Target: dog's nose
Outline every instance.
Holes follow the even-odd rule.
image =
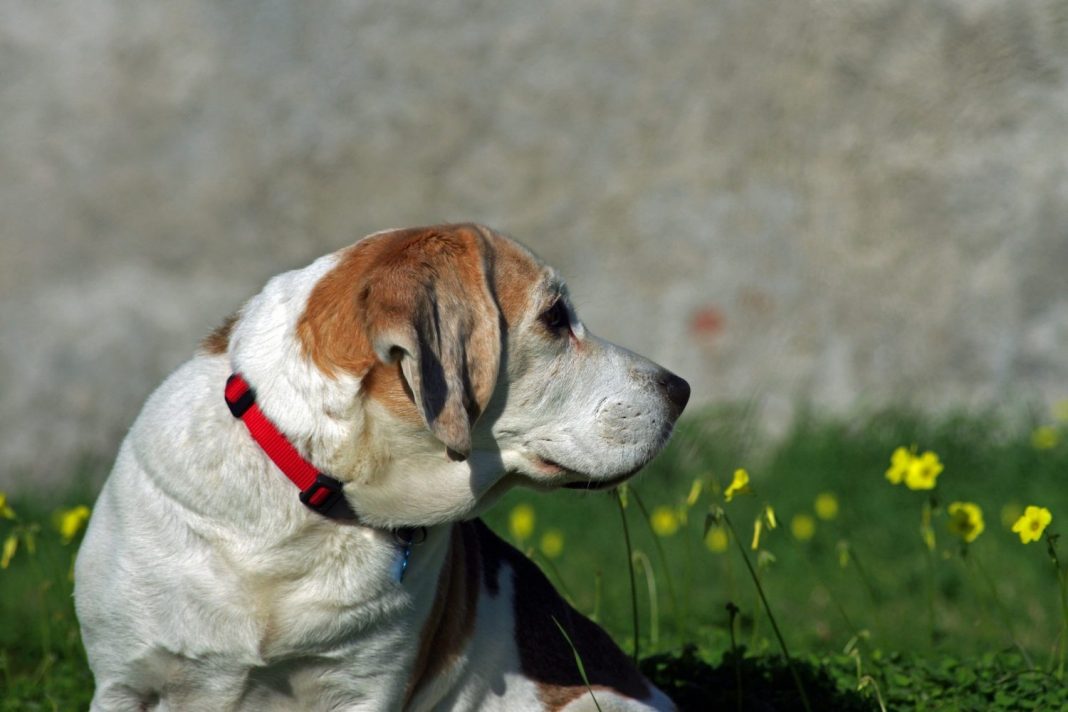
[[[691,392],[689,384],[682,378],[668,371],[663,371],[658,378],[658,382],[663,388],[667,396],[673,405],[676,411],[676,415],[682,412],[688,402]]]

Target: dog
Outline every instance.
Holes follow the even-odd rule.
[[[601,489],[614,487],[633,475],[665,445],[691,391],[684,380],[644,358],[593,336],[578,319],[560,275],[515,241],[480,225],[446,225],[375,233],[306,267],[274,277],[152,393],[126,437],[96,505],[75,565],[75,606],[96,685],[92,710],[666,710],[674,705],[646,680],[604,631],[565,603],[536,566],[483,525],[476,517],[512,487]]]

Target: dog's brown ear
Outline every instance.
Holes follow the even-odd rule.
[[[471,452],[471,428],[490,400],[498,375],[501,346],[500,316],[487,274],[488,248],[483,237],[473,230],[444,228],[418,231],[405,231],[389,236],[388,246],[379,256],[360,295],[361,311],[365,314],[369,342],[379,360],[390,364],[398,360],[416,405],[427,427],[451,452],[465,459]]]

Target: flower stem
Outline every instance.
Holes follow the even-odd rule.
[[[680,632],[685,629],[682,623],[681,612],[667,558],[660,540],[653,530],[650,515],[635,487],[630,487],[629,492],[641,511],[644,519],[649,528],[662,567],[664,571],[668,590],[672,605],[672,610],[676,619],[676,628]]]
[[[1047,550],[1058,577],[1060,592],[1060,601],[1062,616],[1062,623],[1058,653],[1058,666],[1056,676],[1059,680],[1064,678],[1066,648],[1068,648],[1068,576],[1060,563],[1056,548],[1056,544],[1059,536],[1050,532],[1046,533]]]
[[[1024,647],[1019,643],[1012,625],[1012,620],[997,590],[996,585],[975,551],[969,551],[969,558],[972,562],[989,589],[993,600],[1012,642],[1019,651],[1028,667],[1034,669],[1035,665]]]
[[[1058,568],[1058,575],[1060,586],[1060,599],[1062,614],[1062,626],[1057,677],[1059,680],[1063,679],[1065,670],[1065,660],[1066,648],[1068,648],[1068,579],[1063,569]]]
[[[870,602],[876,611],[881,607],[881,601],[876,588],[871,580],[861,559],[852,544],[845,542],[845,547],[848,558],[854,565],[860,579],[864,586]]]
[[[646,580],[648,590],[649,604],[650,634],[650,643],[655,653],[659,640],[659,621],[658,598],[654,571],[647,555],[639,550],[634,550],[632,557],[635,562],[641,566],[641,570]]]
[[[636,667],[639,662],[639,626],[636,581],[633,560],[633,552],[623,499],[620,490],[614,490],[621,518],[627,554],[627,562],[629,573],[632,614],[632,624],[634,637],[633,652],[633,661]]]
[[[723,511],[722,518],[730,530],[733,538],[755,585],[761,601],[797,687],[802,705],[807,712],[812,712],[803,684],[788,650],[784,639],[778,626],[757,575],[747,554],[744,546],[739,539],[736,531],[728,515]]]
[[[936,563],[934,554],[935,544],[934,534],[931,523],[934,508],[929,501],[924,503],[922,513],[921,535],[924,541],[927,570],[927,612],[929,635],[931,644],[936,645],[938,641],[936,630],[935,598],[936,594]]]
[[[739,612],[738,608],[734,603],[729,601],[726,605],[729,617],[729,628],[731,644],[731,650],[735,674],[736,688],[736,699],[738,712],[742,712],[743,708],[743,688],[739,652],[737,646],[735,632],[735,621]]]
[[[874,627],[880,638],[885,638],[887,628],[883,616],[879,614],[883,609],[880,596],[863,563],[855,547],[848,540],[839,540],[838,545],[839,554],[843,569],[851,562],[858,576],[863,585],[873,612]],[[844,609],[841,610],[844,617]]]

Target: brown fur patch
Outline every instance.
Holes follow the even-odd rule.
[[[359,307],[371,296],[365,278],[375,265],[390,269],[400,269],[423,280],[432,278],[435,258],[442,256],[462,257],[466,267],[463,276],[465,284],[477,284],[482,278],[481,269],[486,268],[506,326],[517,323],[529,305],[533,285],[541,280],[543,267],[536,257],[519,244],[482,226],[472,225],[448,225],[395,231],[368,238],[347,249],[336,267],[323,277],[313,290],[297,328],[304,350],[320,368],[331,374],[340,369],[361,376],[373,360],[373,355],[357,312]],[[481,256],[473,249],[480,242],[491,249]],[[448,236],[447,240],[427,241],[429,235]]]
[[[431,680],[450,666],[461,655],[474,629],[480,586],[480,556],[476,532],[470,522],[462,522],[452,526],[448,554],[440,572],[435,599],[430,613],[422,628],[419,648],[406,695],[406,707],[422,684]]]
[[[372,239],[360,242],[344,251],[337,266],[321,278],[313,289],[297,326],[297,334],[304,351],[320,370],[329,375],[342,371],[362,377],[375,362],[375,357],[368,340],[358,308],[357,293],[378,252],[379,242]]]
[[[371,236],[343,252],[337,265],[315,285],[296,329],[306,355],[327,375],[345,372],[369,379],[364,391],[405,420],[421,414],[411,403],[425,410],[421,415],[445,444],[466,444],[470,423],[486,406],[496,383],[501,337],[499,307],[491,293],[496,246],[509,244],[484,227],[469,225],[447,225],[394,231]],[[407,388],[399,370],[389,365],[378,369],[380,351],[388,343],[404,344],[404,350],[421,364]]]
[[[446,226],[399,231],[389,236],[389,248],[381,254],[375,267],[376,279],[368,280],[361,295],[368,332],[377,351],[382,352],[383,343],[401,346],[416,367],[404,370],[419,404],[436,435],[447,443],[467,441],[470,419],[475,419],[488,402],[496,382],[500,348],[499,311],[489,291],[488,274],[493,252],[482,233],[473,226]]]
[[[518,243],[494,233],[491,239],[496,257],[493,268],[493,282],[495,294],[506,326],[511,327],[517,324],[530,307],[533,286],[542,280],[543,267],[533,255]]]
[[[203,351],[210,355],[221,355],[227,353],[231,334],[234,326],[240,315],[240,312],[235,312],[230,315],[206,337],[201,341],[200,346]]]
[[[652,690],[630,660],[603,630],[564,601],[536,565],[476,520],[483,565],[484,584],[491,592],[497,590],[500,562],[507,562],[514,572],[514,598],[515,636],[519,652],[521,671],[537,685],[539,697],[548,710],[557,710],[589,692],[576,665],[573,652],[553,620],[563,626],[582,659],[592,689],[607,689],[635,699],[648,699]]]
[[[392,231],[367,238],[344,250],[339,262],[313,289],[297,327],[298,336],[305,352],[320,369],[331,375],[343,371],[359,376],[363,376],[376,360],[369,334],[376,327],[385,328],[391,320],[408,319],[414,310],[417,295],[402,288],[434,280],[437,275],[437,262],[444,258],[455,258],[463,271],[463,280],[469,284],[476,284],[480,278],[481,257],[472,243],[472,237],[480,234],[471,226],[439,226]],[[372,279],[372,272],[382,275],[384,279]]]

